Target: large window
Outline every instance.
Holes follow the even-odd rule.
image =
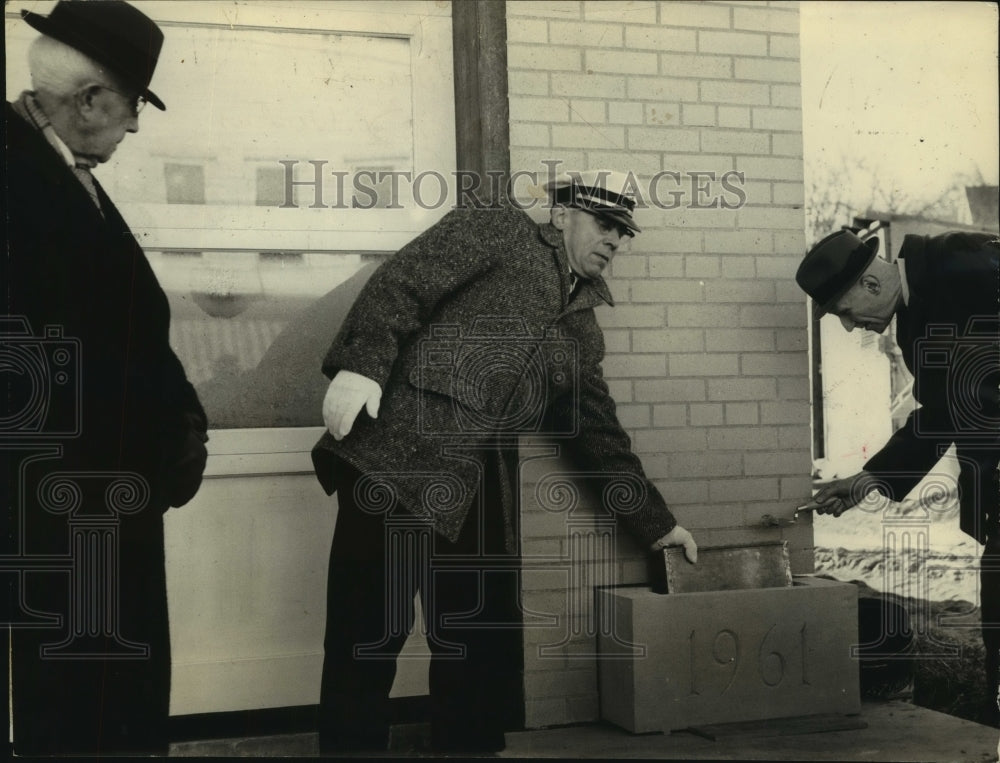
[[[165,113],[150,107],[140,116],[140,133],[125,138],[112,161],[94,171],[139,238],[172,306],[171,341],[205,403],[213,429],[318,426],[325,382],[319,363],[371,262],[379,261],[445,213],[452,199],[440,199],[438,176],[448,178],[455,165],[450,4],[430,2],[254,2],[134,2],[164,28],[165,40],[152,87],[168,106]],[[8,4],[7,65],[8,99],[29,86],[25,50],[36,34],[23,23],[12,23],[21,7],[48,14],[52,3],[24,2]],[[414,203],[412,178],[427,175],[423,204]]]

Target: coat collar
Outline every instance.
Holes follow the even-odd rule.
[[[570,278],[571,270],[562,233],[550,223],[539,224],[539,233],[542,240],[548,245],[554,249],[553,253],[558,267],[562,286],[564,301],[568,300],[570,289]],[[580,289],[577,296],[573,301],[575,307],[584,308],[598,306],[602,301],[613,307],[615,302],[603,277],[599,276],[593,279],[581,279]]]

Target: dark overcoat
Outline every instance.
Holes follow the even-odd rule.
[[[26,753],[164,749],[169,693],[170,661],[162,514],[175,499],[176,465],[194,431],[207,429],[204,411],[169,343],[169,306],[137,240],[98,184],[103,217],[76,176],[42,135],[7,105],[5,116],[6,250],[1,269],[5,319],[4,418],[5,472],[14,496],[6,509],[7,553],[23,555],[29,571],[39,555],[74,560],[72,573],[63,567],[5,578],[5,618],[36,625],[14,629],[15,749]],[[80,567],[88,559],[109,571],[106,603],[88,598],[95,594]],[[105,611],[90,658],[73,657],[83,642],[70,640],[69,628],[94,629],[93,613]],[[96,527],[88,538],[101,539],[100,560],[71,545],[71,527]],[[45,496],[54,475],[68,487]],[[61,653],[50,649],[64,639],[71,641]],[[42,647],[62,657],[40,658]],[[63,499],[62,513],[52,512]]]
[[[389,496],[432,523],[438,533],[456,540],[481,480],[485,449],[496,448],[520,434],[541,434],[552,438],[604,499],[604,504],[642,544],[652,544],[677,524],[657,489],[649,482],[619,422],[601,368],[605,344],[593,307],[613,301],[604,280],[583,281],[571,299],[569,264],[561,232],[549,224],[538,226],[523,210],[505,207],[480,210],[454,210],[407,245],[374,273],[358,297],[324,360],[323,371],[330,379],[342,368],[376,380],[383,390],[378,419],[361,412],[350,434],[338,443],[327,431],[312,451],[317,476],[328,493],[335,491],[334,458],[344,459],[370,478],[372,503]],[[514,543],[510,473],[501,476],[508,548]],[[494,460],[511,468],[510,457]]]
[[[982,544],[988,531],[995,538],[999,528],[997,466],[1000,455],[1000,404],[997,399],[1000,376],[1000,246],[995,235],[957,232],[935,236],[906,235],[900,251],[910,294],[908,303],[896,316],[897,339],[907,368],[914,377],[914,397],[920,405],[880,451],[873,456],[863,468],[879,478],[888,497],[901,501],[933,467],[947,447],[954,443],[960,464],[960,528]]]

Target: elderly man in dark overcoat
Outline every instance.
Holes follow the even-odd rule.
[[[395,673],[395,659],[414,620],[408,604],[419,590],[432,659],[430,668],[431,740],[434,750],[479,752],[503,749],[504,729],[517,722],[519,679],[520,632],[516,434],[551,434],[600,495],[616,482],[627,487],[635,498],[629,506],[605,506],[645,548],[682,544],[692,562],[698,549],[690,533],[677,523],[631,448],[600,370],[605,344],[593,308],[613,302],[602,271],[638,229],[623,173],[598,170],[550,181],[553,200],[550,222],[538,226],[521,208],[456,209],[407,245],[373,274],[352,308],[327,355],[322,369],[332,380],[322,408],[328,430],[313,451],[317,475],[327,492],[338,491],[339,509],[331,553],[320,728],[322,750],[385,749],[389,721],[387,699]]]
[[[166,753],[170,681],[170,650],[164,558],[163,511],[186,503],[198,490],[206,462],[207,420],[198,398],[168,340],[170,318],[167,299],[130,229],[90,170],[109,159],[124,136],[138,131],[139,110],[148,102],[165,109],[149,85],[164,38],[156,23],[124,1],[59,2],[47,17],[23,11],[25,21],[43,34],[28,49],[32,89],[5,106],[6,250],[2,270],[5,321],[3,383],[5,475],[11,484],[3,615],[11,626],[14,751],[19,754]]]
[[[797,282],[815,301],[818,314],[836,314],[847,331],[860,328],[882,334],[896,319],[896,338],[908,370],[914,376],[914,397],[920,405],[858,474],[833,481],[818,491],[809,507],[838,517],[874,490],[899,502],[916,487],[953,443],[959,464],[958,480],[960,528],[984,546],[981,562],[981,611],[987,687],[991,700],[986,717],[996,723],[1000,657],[1000,485],[997,472],[1000,454],[1000,239],[991,233],[953,232],[934,236],[906,235],[894,262],[878,257],[879,239],[873,236],[863,241],[854,230],[845,229],[826,236],[807,253],[797,272]]]

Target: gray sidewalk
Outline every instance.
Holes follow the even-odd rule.
[[[504,757],[540,757],[628,759],[633,758],[691,760],[906,761],[996,761],[1000,730],[967,721],[900,701],[863,703],[860,719],[868,725],[863,729],[802,734],[760,736],[750,733],[711,740],[687,732],[664,735],[634,735],[607,724],[601,724],[508,734]]]
[[[605,722],[531,731],[507,733],[507,748],[497,757],[514,758],[701,760],[848,761],[916,761],[938,763],[957,761],[980,763],[997,760],[999,730],[899,701],[863,703],[860,718],[867,728],[789,735],[749,731],[713,741],[691,733],[633,735]],[[278,736],[179,743],[171,746],[171,757],[317,757],[317,734],[296,734]],[[433,757],[426,754],[393,750],[386,755],[366,757]]]

